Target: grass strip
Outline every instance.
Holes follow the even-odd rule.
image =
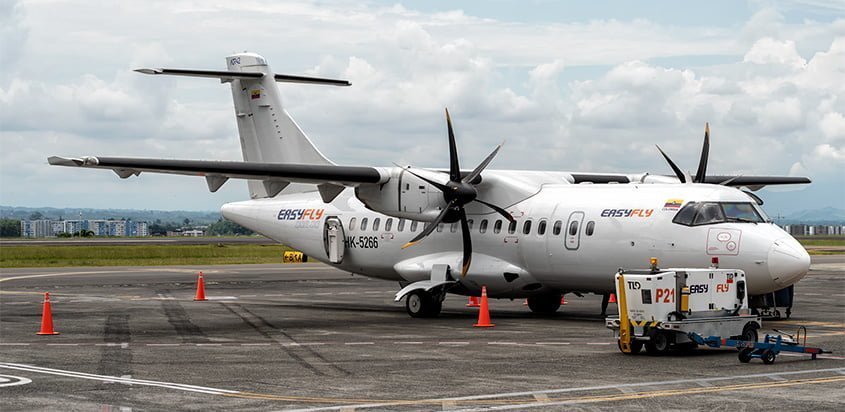
[[[0,247],[0,267],[6,268],[17,267],[62,267],[85,266],[133,266],[243,264],[282,263],[283,250],[290,250],[282,245],[222,244],[213,245],[132,245],[84,246],[70,245],[51,246],[47,245],[7,246]]]

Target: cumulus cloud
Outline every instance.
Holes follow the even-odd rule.
[[[7,189],[12,179],[52,190],[66,184],[67,171],[43,166],[48,154],[109,154],[238,160],[240,154],[228,87],[206,79],[163,78],[132,73],[130,68],[167,66],[221,69],[225,54],[246,49],[264,54],[276,71],[351,79],[353,88],[282,85],[284,104],[324,153],[339,163],[383,165],[406,162],[422,166],[442,166],[447,159],[443,106],[451,108],[464,164],[474,164],[504,139],[508,142],[492,167],[526,169],[669,172],[652,145],[659,144],[687,169],[695,168],[705,121],[714,129],[710,171],[717,173],[772,174],[808,174],[815,178],[842,180],[845,124],[845,17],[828,22],[789,22],[779,10],[764,7],[740,27],[710,26],[680,27],[639,20],[532,24],[472,16],[458,9],[427,13],[397,5],[385,6],[347,2],[246,2],[236,3],[156,2],[100,7],[84,4],[23,2],[0,32],[4,39],[24,36],[31,46],[19,52],[17,67],[33,67],[30,71],[7,71],[0,78],[0,143],[3,153],[1,202],[17,202],[21,193]],[[172,207],[182,188],[205,188],[197,179],[160,180],[146,175],[131,187],[161,193],[158,207]],[[125,193],[126,183],[102,172],[88,193]],[[187,203],[203,210],[243,196],[232,190],[212,196],[199,195]],[[718,64],[688,65],[678,63],[691,56],[721,56]],[[29,164],[25,173],[5,160]],[[674,58],[673,63],[654,63],[659,58]]]

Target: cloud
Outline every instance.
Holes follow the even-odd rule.
[[[139,75],[130,69],[161,66],[221,69],[225,54],[246,49],[262,53],[277,72],[347,78],[354,84],[350,89],[281,84],[285,106],[323,152],[338,163],[382,165],[407,162],[422,166],[443,166],[447,155],[443,107],[453,114],[463,165],[477,164],[500,141],[508,141],[492,167],[501,168],[669,173],[653,146],[660,143],[684,169],[695,168],[704,122],[710,122],[714,133],[710,170],[716,173],[774,174],[805,173],[819,179],[841,179],[845,104],[845,17],[825,22],[793,21],[785,10],[762,8],[740,27],[709,24],[681,27],[643,20],[600,20],[560,23],[534,23],[477,17],[460,10],[418,11],[400,5],[382,6],[352,2],[270,2],[209,3],[156,2],[113,4],[23,2],[12,10],[0,35],[28,43],[17,51],[17,66],[28,71],[5,69],[0,77],[0,141],[4,154],[0,179],[62,192],[73,174],[44,166],[44,159],[51,154],[106,154],[185,158],[236,159],[241,158],[228,86],[209,80]],[[201,179],[144,176],[130,187],[159,195],[136,199],[153,207],[169,208],[185,190],[206,190]],[[73,201],[103,196],[126,199],[127,183],[105,173],[91,184],[66,193]],[[196,197],[194,209],[243,197],[244,190]],[[2,184],[0,202],[21,202],[28,197]],[[683,64],[687,58],[720,56],[716,64]]]

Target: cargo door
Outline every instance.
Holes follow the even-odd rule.
[[[345,237],[341,221],[338,217],[334,216],[326,218],[324,228],[324,245],[329,262],[337,264],[342,263],[344,255],[345,249],[344,241]]]

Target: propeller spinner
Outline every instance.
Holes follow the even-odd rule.
[[[472,255],[472,245],[469,225],[464,205],[474,201],[485,205],[505,217],[508,221],[513,222],[514,218],[502,208],[477,198],[478,193],[476,188],[472,183],[490,163],[503,145],[498,145],[472,172],[462,178],[461,177],[456,144],[450,114],[446,108],[446,116],[448,132],[450,163],[448,180],[443,183],[435,180],[441,177],[445,178],[445,173],[426,171],[422,173],[407,169],[408,172],[440,190],[447,204],[433,222],[425,226],[424,230],[410,241],[402,246],[403,249],[414,245],[433,232],[440,223],[451,223],[460,221],[461,225],[463,249],[463,256],[461,276],[465,276],[470,266]],[[435,174],[428,177],[422,175],[431,173]]]

